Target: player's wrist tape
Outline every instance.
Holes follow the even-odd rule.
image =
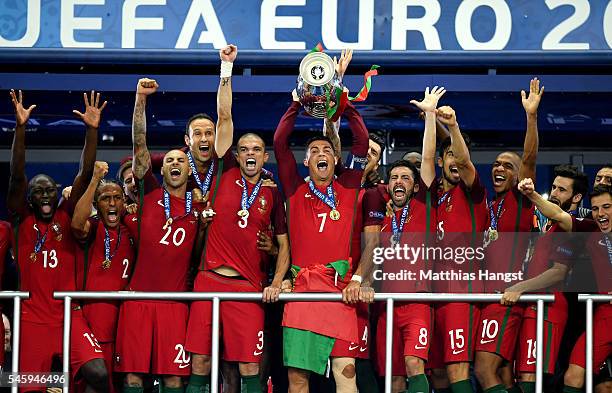
[[[355,281],[359,283],[362,283],[363,279],[362,276],[354,274],[353,274],[351,278],[351,281]]]
[[[222,78],[232,77],[233,62],[223,61],[221,61],[220,76]]]

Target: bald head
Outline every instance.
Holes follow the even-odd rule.
[[[239,147],[247,140],[255,141],[255,140],[261,143],[261,145],[265,150],[265,143],[263,139],[258,135],[254,133],[247,133],[243,135],[239,138],[239,139],[236,146]]]

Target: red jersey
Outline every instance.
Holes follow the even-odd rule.
[[[497,222],[498,239],[489,242],[485,249],[485,262],[484,269],[496,273],[510,273],[519,272],[525,259],[529,244],[529,234],[533,226],[534,207],[530,200],[519,192],[514,186],[510,191],[500,197],[496,197],[490,204],[487,225],[488,229],[492,226],[491,219],[491,212]],[[488,279],[485,283],[485,289],[487,293],[501,292],[506,288],[511,286],[516,282],[507,282]]]
[[[198,230],[198,219],[194,213],[199,208],[198,204],[194,203],[190,214],[185,214],[185,199],[170,195],[170,211],[174,223],[163,230],[166,221],[163,198],[163,188],[158,188],[143,197],[140,203],[141,209],[139,213],[140,231],[138,242],[138,254],[132,277],[128,289],[136,291],[176,292],[187,291],[187,281],[191,260],[192,249]]]
[[[10,223],[5,221],[0,221],[0,282],[1,284],[5,266],[6,257],[8,253],[11,248],[12,242],[12,233]]]
[[[612,292],[612,247],[612,238],[610,237],[610,233],[606,234],[601,232],[599,230],[595,233],[591,234],[588,242],[587,243],[587,248],[590,256],[594,274],[597,285],[598,291],[602,293],[608,293]]]
[[[257,248],[257,235],[258,231],[269,232],[271,224],[276,235],[287,233],[287,228],[283,201],[277,187],[260,186],[257,196],[248,210],[249,214],[246,218],[237,215],[241,208],[241,201],[243,189],[243,180],[239,167],[234,167],[222,174],[214,202],[214,209],[218,218],[214,220],[208,229],[206,241],[206,246],[203,258],[205,270],[211,270],[224,265],[231,267],[237,271],[257,288],[263,288],[266,278],[268,255]],[[256,185],[247,181],[247,193],[250,197]]]
[[[69,212],[69,203],[64,202],[57,208],[52,219],[48,222],[37,220],[33,212],[29,210],[21,215],[18,220],[18,237],[15,242],[17,251],[15,257],[17,262],[20,279],[20,290],[30,292],[30,298],[23,301],[22,317],[24,321],[39,323],[61,325],[63,320],[63,301],[59,299],[53,299],[53,291],[72,291],[76,290],[75,255],[77,246],[70,229],[71,219]],[[41,243],[40,250],[35,252],[37,240]]]
[[[452,249],[458,252],[462,248],[471,247],[475,249],[482,246],[482,235],[487,225],[486,189],[480,181],[478,174],[476,174],[472,186],[469,190],[463,181],[445,193],[441,186],[442,180],[438,178],[431,187],[435,189],[435,184],[438,184],[437,203],[437,235],[444,250]],[[465,255],[460,258],[457,254],[453,254],[453,259],[447,259],[444,251],[444,258],[435,264],[437,272],[445,274],[453,273],[460,276],[460,279],[451,278],[447,279],[442,278],[434,280],[434,288],[438,292],[463,293],[482,292],[484,283],[480,279],[478,273],[483,263],[476,258],[469,258]]]

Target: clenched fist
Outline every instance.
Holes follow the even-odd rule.
[[[157,82],[153,79],[146,78],[142,78],[138,80],[137,89],[137,94],[139,94],[147,96],[152,94],[156,92],[159,86]]]

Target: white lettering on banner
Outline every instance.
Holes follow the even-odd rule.
[[[435,0],[394,0],[392,7],[392,23],[391,46],[391,50],[407,50],[407,44],[406,31],[419,31],[423,36],[426,50],[442,50],[439,34],[437,30],[434,26],[438,21],[441,14],[441,10],[439,2]],[[408,18],[407,8],[410,6],[418,6],[424,8],[425,14],[420,18]]]
[[[511,12],[507,4],[504,0],[464,0],[458,7],[455,18],[455,30],[457,41],[462,48],[468,50],[503,50],[507,44],[510,38],[512,30],[512,17]],[[486,6],[490,8],[494,11],[496,23],[493,37],[488,41],[480,42],[475,39],[472,33],[471,24],[474,11],[481,6]]]
[[[74,17],[74,7],[77,5],[105,5],[105,0],[62,0],[61,5],[60,36],[62,46],[69,48],[104,48],[104,42],[83,42],[74,40],[74,30],[102,30],[102,17]]]
[[[608,4],[604,13],[603,24],[605,40],[606,40],[607,44],[611,49],[612,47],[612,2],[611,0]]]
[[[121,48],[135,48],[135,35],[136,30],[164,30],[164,20],[160,17],[136,17],[136,9],[140,6],[166,6],[166,0],[125,0],[122,11],[122,39]]]
[[[338,0],[323,0],[322,5],[322,30],[321,34],[324,47],[330,50],[340,50],[346,48],[364,50],[373,50],[374,26],[374,0],[359,0],[358,37],[356,42],[349,42],[341,41],[338,37],[337,31],[338,11]],[[347,16],[341,16],[343,19]]]
[[[563,5],[571,5],[574,9],[574,13],[568,18],[553,28],[544,38],[542,44],[542,49],[549,50],[588,50],[590,47],[589,43],[561,43],[565,36],[586,22],[590,13],[590,5],[588,0],[546,0],[546,5],[552,10]],[[606,29],[605,18],[604,20],[604,34]]]
[[[304,6],[307,0],[263,0],[261,5],[260,26],[260,43],[262,49],[295,49],[302,50],[306,49],[306,43],[303,41],[276,41],[276,29],[286,28],[295,29],[301,29],[303,25],[303,20],[302,16],[276,16],[276,8],[280,6]]]
[[[201,32],[198,41],[199,44],[212,43],[214,48],[219,49],[227,45],[226,41],[217,16],[213,6],[210,0],[193,0],[190,7],[175,46],[178,49],[184,49],[188,48],[200,18],[204,20],[207,30]]]
[[[28,0],[27,17],[27,22],[25,34],[21,38],[14,40],[7,40],[0,35],[0,47],[33,47],[39,38],[41,21],[41,0]]]

